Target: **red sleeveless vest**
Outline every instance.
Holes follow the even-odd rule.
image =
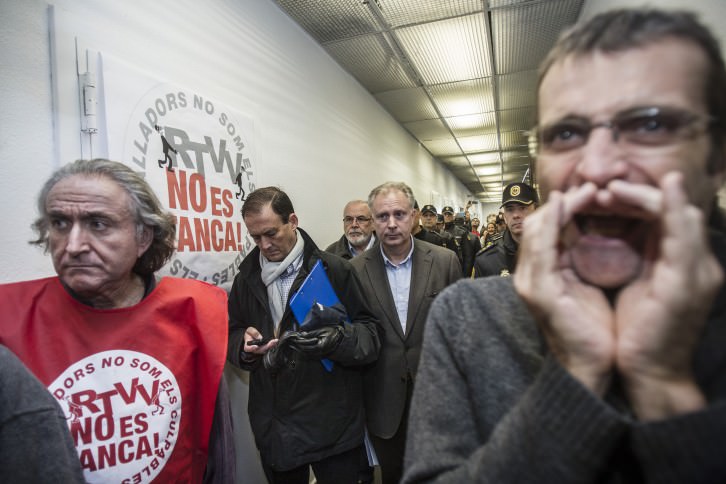
[[[57,277],[0,285],[0,342],[12,350],[47,387],[63,408],[88,482],[200,482],[205,468],[209,436],[217,392],[225,360],[227,343],[227,312],[225,291],[205,283],[185,279],[163,278],[152,292],[136,306],[102,311],[83,305],[68,294]]]

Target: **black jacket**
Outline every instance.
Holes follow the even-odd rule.
[[[354,256],[350,251],[349,247],[349,243],[344,233],[336,242],[329,245],[325,250],[325,252],[331,253],[343,258],[347,260],[351,260]],[[370,235],[375,244],[376,239],[375,232]],[[355,255],[360,255],[361,252]]]
[[[513,274],[516,267],[518,244],[512,237],[510,231],[506,230],[501,237],[495,240],[493,244],[486,247],[478,252],[475,259],[472,277],[507,276]]]
[[[445,238],[440,234],[436,232],[430,231],[422,227],[416,234],[413,234],[415,238],[449,249],[456,253],[458,258],[458,253],[456,244],[452,236],[446,232],[444,232],[450,236]]]
[[[348,246],[348,242],[344,234],[343,236],[335,242],[329,245],[324,251],[334,254],[347,260],[349,260],[353,258]]]
[[[333,288],[346,309],[351,323],[344,326],[344,338],[336,350],[327,357],[335,363],[331,373],[325,369],[319,359],[309,359],[294,351],[288,364],[274,373],[264,368],[261,358],[249,362],[240,358],[246,328],[253,325],[265,337],[273,337],[273,324],[269,311],[267,291],[261,279],[258,247],[251,251],[241,263],[229,296],[229,336],[228,359],[231,363],[250,372],[250,381],[248,411],[251,425],[262,460],[274,470],[284,471],[353,449],[363,443],[364,417],[362,390],[362,369],[377,359],[380,348],[379,324],[364,300],[360,283],[351,265],[339,257],[320,251],[306,233],[298,228],[298,232],[304,239],[303,263],[290,291],[290,295],[295,293],[317,260],[322,259]],[[296,322],[288,303],[280,325],[280,334],[295,329]]]
[[[460,262],[462,266],[462,270],[464,277],[470,277],[474,263],[476,252],[471,241],[473,234],[462,227],[456,226],[453,221],[445,224],[444,230],[452,235],[456,244]]]

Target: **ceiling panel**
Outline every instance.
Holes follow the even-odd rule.
[[[377,92],[415,87],[416,83],[409,76],[383,34],[371,34],[326,44],[325,49],[350,73],[362,84],[367,87],[370,91]]]
[[[374,95],[378,102],[392,114],[396,120],[402,123],[418,120],[433,119],[438,117],[433,104],[422,87],[415,88],[381,92]]]
[[[537,182],[524,133],[535,124],[537,70],[539,64],[559,34],[579,17],[584,0],[273,0],[304,29],[346,70],[413,136],[481,201],[500,201],[503,185],[515,181]]]
[[[513,109],[525,106],[535,106],[536,102],[536,91],[537,75],[536,71],[521,71],[497,76],[498,94],[498,109],[503,110]]]
[[[516,131],[512,132],[500,132],[500,138],[502,149],[521,148],[527,155],[527,138],[524,131]]]
[[[470,153],[467,155],[469,162],[473,165],[499,164],[502,161],[501,152],[498,150],[494,151],[475,153]]]
[[[488,177],[495,177],[493,176],[501,177],[502,172],[501,165],[486,165],[480,166],[475,168],[476,173],[481,177],[479,178]]]
[[[420,140],[423,145],[435,156],[443,156],[441,157],[460,155],[462,152],[456,140],[451,136],[443,139],[425,140]]]
[[[582,4],[582,0],[549,0],[536,2],[522,2],[512,3],[510,8],[493,9],[491,13],[492,33],[496,72],[502,74],[528,70],[534,66],[538,66],[561,31],[567,26],[575,22],[579,14]]]
[[[465,155],[461,155],[459,156],[447,156],[441,157],[441,160],[451,167],[469,167],[469,161]]]
[[[407,25],[425,23],[440,20],[446,18],[461,16],[482,11],[482,0],[395,0],[391,1],[387,0],[384,2],[379,2],[381,10],[386,20],[391,27],[398,27]]]
[[[489,53],[485,17],[482,13],[400,28],[395,31],[401,42],[403,49],[419,72],[422,80],[426,84],[436,84],[466,79],[474,79],[491,76],[491,62]]]
[[[481,79],[462,81],[428,86],[428,90],[434,103],[443,117],[452,117],[489,112],[495,110],[491,77]]]
[[[445,123],[449,126],[454,136],[459,137],[470,136],[483,133],[486,134],[497,132],[496,115],[496,112],[480,113],[444,118]]]
[[[536,110],[534,106],[526,106],[526,107],[510,109],[503,109],[498,112],[499,116],[499,128],[503,131],[517,131],[515,130],[525,131],[531,129],[536,123]]]
[[[476,136],[461,137],[457,138],[462,150],[466,153],[485,151],[489,151],[497,149],[499,145],[496,133],[492,134],[484,134]]]
[[[443,122],[439,119],[431,119],[429,120],[417,121],[403,124],[405,128],[414,135],[417,139],[427,141],[437,139],[450,139],[452,138],[449,130]]]
[[[321,44],[328,42],[368,33],[380,31],[380,27],[374,14],[363,2],[347,1],[293,0],[275,0],[278,5],[304,29]]]

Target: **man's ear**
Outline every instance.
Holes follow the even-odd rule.
[[[292,228],[295,229],[298,227],[298,219],[295,213],[291,213],[289,216],[288,221],[289,224],[291,224]]]
[[[151,227],[144,225],[141,231],[138,235],[138,252],[137,256],[140,257],[147,251],[153,241],[153,231]]]

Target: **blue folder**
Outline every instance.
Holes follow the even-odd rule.
[[[302,329],[306,323],[306,319],[314,304],[318,303],[328,307],[340,302],[328,278],[322,263],[322,260],[318,260],[296,293],[291,296],[289,300],[289,304],[292,312]],[[322,359],[321,362],[328,372],[333,370],[333,362],[328,359]]]

